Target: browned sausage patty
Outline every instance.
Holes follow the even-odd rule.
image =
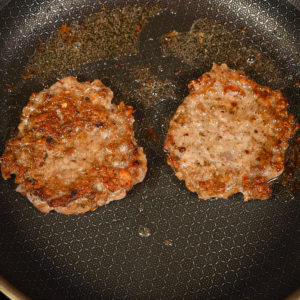
[[[57,82],[48,89],[32,95],[28,104],[23,110],[17,137],[7,142],[5,151],[1,159],[2,176],[6,179],[15,173],[18,186],[17,191],[25,195],[40,211],[47,213],[52,210],[65,214],[77,214],[96,209],[97,207],[125,197],[128,190],[144,179],[147,170],[146,159],[143,149],[137,146],[132,127],[134,120],[132,114],[134,109],[121,102],[118,106],[111,103],[114,93],[99,80],[81,83],[74,77],[67,77]]]
[[[199,79],[190,82],[189,87],[190,93],[178,108],[171,121],[164,148],[168,151],[167,161],[176,171],[176,175],[180,180],[184,180],[188,189],[198,194],[199,198],[207,199],[213,197],[226,198],[235,193],[242,192],[246,201],[250,198],[268,199],[271,193],[269,180],[280,175],[284,167],[284,153],[288,146],[288,141],[294,134],[299,125],[295,122],[294,117],[287,112],[287,102],[279,90],[272,91],[269,87],[262,86],[247,78],[243,72],[230,70],[225,63],[220,66],[214,64],[211,71],[202,75]]]

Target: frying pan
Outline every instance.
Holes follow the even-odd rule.
[[[282,299],[300,286],[300,236],[299,232],[300,210],[299,187],[296,182],[298,168],[293,164],[292,175],[284,182],[274,182],[272,197],[267,201],[252,200],[244,204],[242,195],[238,194],[226,200],[216,199],[200,200],[179,181],[167,165],[162,147],[169,120],[187,92],[187,83],[210,69],[213,61],[228,63],[231,68],[244,69],[252,79],[282,91],[290,103],[290,110],[299,121],[299,75],[299,11],[291,3],[281,0],[243,0],[187,1],[179,0],[157,1],[25,0],[1,1],[0,22],[0,118],[1,154],[6,140],[14,134],[22,108],[27,102],[31,93],[36,92],[52,84],[56,78],[43,77],[22,78],[30,59],[40,45],[39,38],[45,41],[63,24],[80,23],[87,15],[99,12],[104,5],[107,11],[128,5],[158,5],[161,10],[144,24],[138,36],[137,52],[121,57],[103,57],[74,68],[67,67],[55,76],[76,75],[81,80],[101,79],[114,90],[116,103],[123,99],[135,107],[135,130],[138,142],[145,150],[148,160],[148,173],[144,182],[134,187],[126,198],[83,215],[67,216],[51,213],[45,216],[39,212],[22,196],[16,193],[13,180],[0,180],[0,274],[31,299],[145,299],[193,298],[206,299]],[[197,19],[219,24],[230,38],[222,38],[222,29],[214,43],[207,44],[209,55],[198,54],[193,57],[187,54],[163,52],[161,36],[173,30],[187,33]],[[154,80],[158,85],[145,92],[144,83],[136,79],[139,69],[147,77],[141,81]],[[255,64],[246,55],[252,51],[259,56]],[[206,30],[220,27],[206,26]]]

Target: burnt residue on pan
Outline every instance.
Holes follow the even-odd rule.
[[[64,76],[67,70],[79,68],[83,64],[100,59],[115,58],[123,57],[130,54],[136,54],[138,50],[138,36],[148,18],[156,15],[161,9],[156,5],[143,6],[129,5],[121,8],[109,9],[102,7],[101,11],[86,18],[81,23],[75,22],[68,25],[64,23],[56,33],[47,41],[40,41],[40,46],[27,67],[27,73],[34,73],[42,80],[54,79],[59,76]]]
[[[225,62],[233,68],[243,70],[247,73],[248,76],[261,74],[266,72],[272,74],[272,77],[265,83],[279,88],[285,85],[286,79],[277,67],[274,61],[253,48],[246,45],[244,34],[245,29],[241,27],[241,39],[238,40],[234,33],[222,25],[214,21],[207,19],[197,19],[192,25],[189,31],[185,32],[179,32],[174,30],[165,34],[161,37],[162,50],[164,55],[177,57],[186,63],[192,68],[201,65],[208,69],[211,67],[211,62],[213,61],[220,64]],[[259,78],[260,81],[265,78]]]

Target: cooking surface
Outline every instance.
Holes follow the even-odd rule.
[[[219,63],[226,62],[231,68],[244,69],[250,78],[273,88],[280,88],[289,101],[291,111],[299,121],[299,105],[300,87],[294,84],[299,81],[299,43],[296,25],[299,14],[290,4],[282,5],[279,0],[259,5],[256,1],[189,1],[162,1],[158,3],[160,12],[142,26],[137,43],[130,48],[134,55],[122,54],[117,57],[98,57],[96,61],[80,61],[85,64],[73,70],[67,60],[62,62],[66,67],[55,74],[51,73],[51,65],[42,75],[36,67],[37,76],[26,79],[21,77],[35,67],[29,60],[40,43],[38,36],[44,41],[63,24],[69,25],[80,17],[79,25],[90,12],[98,12],[104,5],[109,16],[111,1],[96,3],[87,0],[83,9],[82,1],[16,1],[8,5],[0,14],[0,91],[2,117],[0,121],[1,145],[3,152],[5,140],[14,133],[22,109],[32,92],[37,92],[65,75],[77,75],[80,80],[99,78],[115,92],[115,103],[122,101],[135,107],[136,133],[138,144],[144,147],[148,161],[148,172],[144,182],[134,187],[125,199],[80,216],[42,215],[25,198],[14,192],[15,186],[12,180],[0,182],[1,197],[0,264],[1,274],[23,292],[33,298],[60,298],[85,299],[90,297],[165,298],[188,296],[202,298],[242,298],[281,299],[300,285],[299,263],[300,243],[299,227],[300,215],[299,191],[294,191],[274,183],[274,192],[270,200],[244,203],[241,195],[236,195],[227,200],[199,200],[195,194],[186,190],[183,182],[179,182],[166,162],[163,143],[170,119],[187,92],[187,83],[210,69],[213,61]],[[165,36],[173,30],[180,32],[175,46]],[[197,45],[194,38],[200,31],[204,35],[202,44]],[[139,0],[139,6],[151,5]],[[138,1],[127,1],[125,7]],[[115,7],[120,2],[113,1]]]

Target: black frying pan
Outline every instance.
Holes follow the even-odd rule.
[[[299,231],[300,211],[299,186],[297,182],[297,166],[291,159],[288,164],[289,171],[284,180],[273,184],[273,196],[267,201],[253,200],[244,204],[242,195],[236,194],[228,200],[212,199],[204,202],[186,189],[183,183],[179,182],[167,165],[162,147],[169,120],[187,92],[186,83],[210,69],[213,61],[228,63],[230,67],[245,70],[248,75],[259,83],[280,89],[289,101],[291,111],[299,121],[299,80],[299,28],[299,10],[287,1],[276,0],[154,1],[137,1],[21,0],[17,1],[4,1],[0,14],[0,118],[1,153],[7,138],[13,135],[22,107],[26,105],[30,94],[52,84],[58,78],[67,75],[76,75],[81,80],[100,78],[115,91],[115,101],[124,100],[135,107],[136,133],[139,142],[145,149],[148,160],[148,173],[144,182],[134,187],[125,199],[80,216],[65,216],[54,213],[42,215],[23,197],[15,192],[14,180],[0,181],[0,274],[32,299],[163,298],[281,299],[300,286],[300,236]],[[136,55],[106,56],[73,68],[67,65],[56,73],[47,74],[52,65],[44,67],[47,71],[43,79],[37,75],[28,79],[21,78],[27,71],[29,59],[40,45],[39,38],[45,41],[64,24],[79,20],[79,25],[88,14],[97,12],[105,5],[108,12],[114,7],[125,6],[133,3],[150,5],[158,2],[162,11],[147,21],[139,34]],[[160,36],[173,30],[188,32],[194,21],[201,18],[205,34],[217,29],[218,37],[213,35],[205,53],[188,47],[172,55],[162,53]]]

